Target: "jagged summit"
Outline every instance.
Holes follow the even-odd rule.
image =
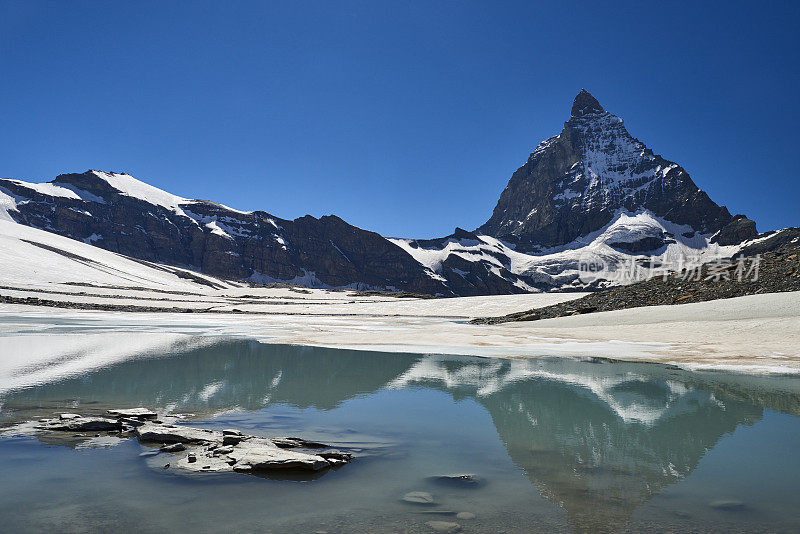
[[[575,117],[593,113],[597,113],[605,111],[604,109],[597,99],[584,89],[581,90],[576,97],[575,97],[571,111],[571,116]]]
[[[630,215],[648,213],[685,228],[681,233],[714,236],[722,244],[731,244],[756,235],[755,225],[748,220],[745,228],[722,232],[733,219],[725,207],[715,204],[692,180],[682,167],[655,154],[645,145],[628,133],[621,118],[607,112],[589,92],[582,90],[574,100],[571,117],[559,134],[540,143],[524,165],[513,174],[501,196],[490,219],[478,229],[480,233],[514,243],[518,250],[536,251],[568,244],[602,229],[622,213]]]

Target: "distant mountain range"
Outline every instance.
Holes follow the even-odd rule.
[[[621,282],[615,273],[628,264],[641,273],[654,266],[675,267],[686,260],[705,261],[734,255],[744,247],[760,246],[759,250],[798,234],[796,230],[759,235],[754,222],[742,215],[734,216],[711,200],[678,164],[665,160],[629,134],[620,118],[608,112],[584,89],[575,98],[570,116],[561,133],[540,143],[523,166],[513,174],[488,221],[472,233],[458,228],[450,237],[424,240],[387,238],[349,224],[334,215],[284,220],[262,211],[243,212],[213,202],[178,197],[124,174],[95,171],[60,175],[51,182],[38,184],[0,178],[0,218],[65,236],[140,260],[195,270],[215,277],[259,283],[285,282],[317,287],[407,291],[447,296],[513,293],[602,287]],[[601,265],[603,270],[589,278],[581,275],[586,263]]]

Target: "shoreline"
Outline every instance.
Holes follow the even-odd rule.
[[[248,338],[264,343],[313,346],[370,351],[460,355],[499,358],[570,357],[667,364],[690,370],[720,370],[758,375],[800,375],[800,292],[755,295],[674,306],[654,306],[527,322],[481,325],[468,325],[464,312],[480,315],[496,309],[530,308],[530,302],[552,300],[554,296],[468,297],[461,299],[345,302],[332,298],[323,313],[310,314],[288,304],[280,307],[286,311],[254,315],[207,313],[155,313],[111,311],[89,311],[7,304],[0,305],[0,351],[9,354],[27,354],[0,366],[9,370],[42,364],[56,357],[44,337],[76,335],[102,343],[103,338],[130,337],[131,332],[158,337],[190,336]]]

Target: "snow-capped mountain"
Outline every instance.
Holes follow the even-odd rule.
[[[571,116],[560,134],[541,142],[523,166],[514,173],[498,202],[491,217],[478,231],[517,244],[517,248],[532,251],[566,244],[608,225],[622,212],[637,213],[645,211],[688,229],[687,234],[696,233],[714,235],[713,241],[727,246],[757,236],[755,224],[741,216],[735,221],[726,208],[717,205],[697,187],[683,168],[657,155],[628,133],[620,118],[608,112],[586,91],[582,90],[574,100]],[[656,250],[665,243],[665,235],[647,234],[638,242],[625,241],[627,249],[633,252]]]
[[[216,277],[260,283],[286,282],[319,287],[347,287],[355,289],[401,290],[450,295],[455,294],[401,249],[377,234],[354,227],[335,216],[316,218],[308,216],[286,221],[261,211],[243,212],[209,201],[185,199],[153,187],[126,174],[89,171],[81,174],[62,174],[52,182],[39,184],[0,179],[0,217],[87,243],[141,260],[194,269]]]
[[[505,282],[507,290],[560,290],[600,287],[639,280],[652,275],[736,254],[744,245],[766,240],[767,236],[758,237],[755,223],[742,215],[732,216],[724,206],[718,206],[696,185],[682,167],[659,156],[628,133],[621,119],[605,110],[593,96],[583,89],[575,98],[570,117],[560,134],[542,141],[522,166],[512,175],[489,220],[474,232],[457,231],[451,236],[437,240],[393,239],[419,262],[452,285],[460,278],[471,287],[485,282],[490,272],[495,288]],[[781,241],[770,235],[770,243]]]
[[[46,184],[0,179],[0,218],[57,234],[141,260],[195,270],[219,278],[257,282],[287,282],[319,287],[409,291],[450,296],[581,289],[623,283],[651,275],[653,267],[669,268],[731,256],[746,245],[764,248],[781,239],[759,237],[754,222],[741,215],[733,216],[694,184],[684,168],[657,155],[628,133],[620,118],[606,111],[587,91],[581,91],[574,100],[570,117],[560,134],[543,141],[510,179],[489,220],[474,232],[458,229],[449,237],[424,240],[389,238],[352,226],[335,216],[280,219],[262,211],[244,212],[209,201],[181,198],[124,174],[98,171],[61,175]]]

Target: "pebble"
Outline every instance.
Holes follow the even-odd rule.
[[[461,532],[462,528],[458,523],[443,521],[430,521],[425,523],[436,532],[451,533]]]

